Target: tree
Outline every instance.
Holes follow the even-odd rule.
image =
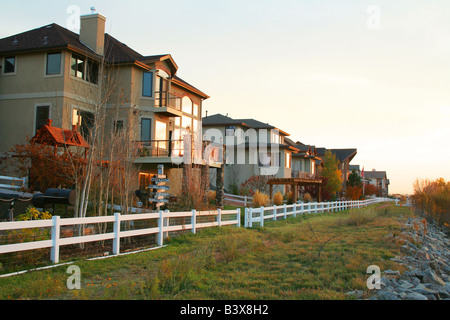
[[[349,174],[347,182],[347,188],[348,186],[355,187],[361,187],[362,185],[362,180],[360,176],[359,175],[356,170],[352,170],[352,172],[353,173]]]
[[[339,163],[335,155],[331,151],[327,150],[325,154],[324,162],[324,166],[321,173],[321,177],[328,179],[326,183],[323,187],[325,189],[324,191],[335,197],[337,193],[341,191],[342,187],[343,180],[341,171],[338,167]]]

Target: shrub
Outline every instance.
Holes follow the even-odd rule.
[[[269,201],[269,196],[266,194],[259,191],[256,191],[253,197],[253,205],[256,207],[266,206]]]
[[[294,195],[292,191],[289,191],[286,196],[287,200],[287,204],[293,204],[294,200],[293,202]]]
[[[276,192],[273,198],[273,203],[276,205],[282,205],[283,203],[283,196],[280,190],[279,192],[278,190],[277,194]]]
[[[303,201],[306,202],[312,202],[312,198],[310,194],[309,193],[305,193],[303,196]]]
[[[377,214],[373,208],[364,208],[366,209],[354,210],[350,210],[350,213],[348,217],[339,219],[336,223],[340,226],[359,226],[370,222],[374,220],[377,216]]]

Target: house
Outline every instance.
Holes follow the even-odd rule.
[[[338,167],[342,173],[343,187],[341,192],[345,194],[346,188],[346,183],[348,176],[351,172],[349,169],[351,160],[355,157],[357,153],[357,149],[353,148],[347,149],[335,149],[317,148],[317,153],[319,157],[324,158],[327,150],[331,151],[335,155],[338,162]]]
[[[301,178],[314,178],[318,176],[318,167],[323,163],[321,158],[318,157],[316,149],[312,146],[304,144],[298,141],[294,143],[290,138],[285,138],[286,143],[300,150],[292,155],[292,177]]]
[[[54,23],[6,38],[0,39],[0,134],[0,156],[6,156],[13,145],[22,144],[35,135],[51,119],[54,127],[69,130],[75,128],[88,142],[95,123],[104,118],[103,135],[127,127],[132,129],[129,140],[139,151],[135,164],[139,171],[139,188],[147,188],[152,176],[157,174],[158,165],[163,164],[170,183],[170,192],[177,195],[181,190],[183,164],[188,156],[192,162],[204,167],[214,167],[221,171],[222,165],[217,157],[207,163],[202,157],[206,144],[202,139],[202,104],[209,96],[177,75],[178,66],[170,54],[146,55],[137,52],[105,31],[106,18],[98,13],[81,16],[79,35]],[[97,112],[97,105],[102,105],[101,113]]]
[[[377,171],[374,169],[371,171],[365,171],[364,174],[365,183],[373,185],[379,188],[381,192],[380,196],[384,197],[389,195],[389,186],[390,182],[388,178],[387,179],[387,175],[386,171]]]
[[[293,154],[301,151],[294,146],[289,144],[285,140],[290,134],[272,125],[253,119],[234,119],[228,116],[220,114],[215,114],[202,118],[202,125],[204,138],[214,136],[217,141],[225,145],[225,161],[224,178],[225,188],[229,191],[235,186],[239,187],[244,182],[252,176],[257,176],[261,175],[282,178],[291,178],[292,174]]]

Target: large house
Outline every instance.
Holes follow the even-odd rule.
[[[315,178],[316,168],[315,161],[320,160],[314,150],[298,142],[294,143],[289,137],[288,133],[270,124],[249,118],[245,119],[234,119],[221,114],[216,114],[202,118],[203,136],[217,136],[224,145],[226,150],[224,175],[225,187],[229,192],[234,186],[238,187],[252,176],[267,176],[280,179],[303,178],[310,179]]]
[[[32,137],[51,119],[53,126],[66,130],[76,129],[87,139],[96,120],[95,111],[100,103],[105,111],[104,131],[119,130],[128,125],[134,130],[130,139],[139,149],[139,155],[135,162],[140,171],[139,184],[145,188],[150,182],[151,176],[157,173],[157,165],[165,165],[165,173],[171,181],[171,193],[177,193],[181,190],[182,164],[174,159],[184,157],[188,153],[192,161],[202,166],[221,168],[218,156],[206,163],[202,156],[205,144],[202,140],[202,102],[210,96],[177,76],[178,66],[170,54],[146,55],[137,52],[105,32],[105,17],[98,13],[81,16],[80,33],[75,33],[54,23],[32,30],[0,39],[0,144],[0,156],[5,157],[14,145],[22,144]],[[189,151],[182,139],[187,136],[192,137]]]
[[[389,195],[389,186],[390,182],[388,178],[387,179],[387,175],[386,171],[377,171],[374,169],[371,171],[365,171],[364,174],[364,180],[366,184],[370,184],[375,186],[380,189],[381,193],[380,196],[385,197]]]

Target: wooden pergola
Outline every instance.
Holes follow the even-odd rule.
[[[297,200],[299,189],[299,187],[306,186],[316,186],[318,193],[318,202],[321,202],[322,180],[318,179],[296,178],[272,178],[266,183],[269,185],[270,199],[272,199],[273,195],[273,185],[290,185],[293,192],[293,202],[295,203]]]

